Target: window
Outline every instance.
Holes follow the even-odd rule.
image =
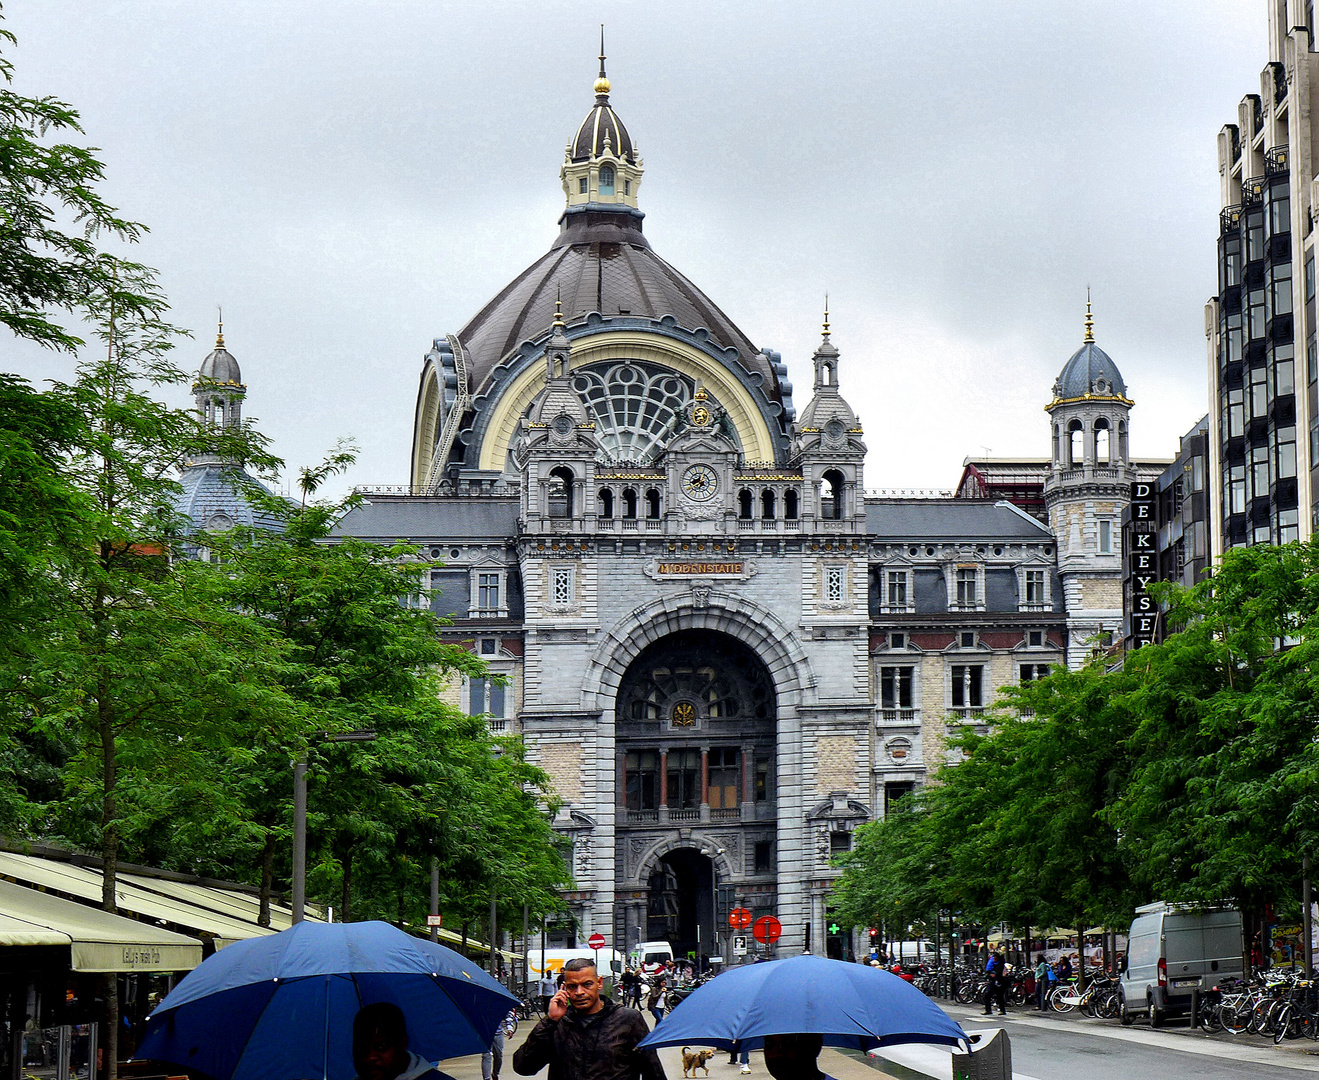
[[[828,567],[826,571],[826,599],[831,602],[841,602],[844,598],[844,572],[842,567]]]
[[[959,646],[962,648],[974,648],[976,644],[976,636],[974,632],[961,632],[959,638]]]
[[[624,179],[624,195],[631,195],[631,184],[630,179]]]
[[[830,856],[836,856],[848,853],[852,850],[852,838],[851,833],[843,830],[831,830],[830,835]]]
[[[881,707],[885,710],[912,709],[913,668],[906,666],[886,666],[881,668]]]
[[[503,684],[488,680],[488,695],[486,712],[492,717],[502,719],[505,715],[505,688]]]
[[[481,638],[480,649],[481,655],[497,655],[497,641],[493,638]]]
[[[1043,631],[1029,631],[1028,636],[1028,645],[1031,647],[1043,647],[1044,643],[1044,635]]]
[[[614,517],[614,496],[612,490],[607,489],[601,489],[598,495],[599,509],[598,513],[601,518],[610,519]]]
[[[906,637],[905,633],[899,632],[894,632],[889,634],[889,647],[892,649],[902,649],[906,647]]]
[[[755,761],[755,801],[760,802],[771,801],[773,790],[771,760],[767,757],[758,757]]]
[[[951,668],[952,676],[951,695],[953,707],[959,709],[983,707],[983,665],[956,665]]]
[[[1095,459],[1098,464],[1110,464],[1110,433],[1107,419],[1101,418],[1095,422]]]
[[[574,489],[574,477],[572,471],[564,466],[551,470],[548,488],[548,516],[552,518],[571,518],[574,513],[573,501]]]
[[[599,193],[603,195],[613,195],[615,184],[615,171],[610,165],[603,165],[599,171]]]
[[[740,801],[740,752],[737,748],[727,747],[723,748],[713,748],[709,751],[708,766],[708,803],[711,809],[736,809]]]
[[[762,519],[770,520],[775,518],[776,514],[776,500],[774,491],[766,489],[762,491],[761,500]]]
[[[1020,682],[1027,682],[1042,679],[1048,676],[1050,668],[1048,664],[1024,664],[1020,666]]]
[[[1072,468],[1081,467],[1084,462],[1084,430],[1080,420],[1073,420],[1068,424],[1069,440],[1069,463]]]
[[[901,610],[907,610],[908,584],[908,575],[906,571],[889,571],[887,575],[887,603],[890,608]]]
[[[822,493],[821,515],[824,519],[833,520],[841,520],[844,515],[843,495],[845,482],[842,473],[837,470],[828,470],[821,476],[826,486]]]
[[[977,602],[977,571],[973,568],[965,568],[956,570],[956,602],[958,607],[963,609],[974,608]]]
[[[505,715],[505,687],[491,678],[476,677],[468,680],[468,712],[472,717],[484,714],[496,719],[503,719]]]
[[[754,847],[755,872],[763,872],[772,870],[772,843],[768,841],[756,841]]]
[[[579,180],[579,194],[587,194],[589,189],[588,177],[581,177]]]
[[[638,515],[638,499],[636,490],[628,488],[623,493],[623,517],[626,519],[636,519]]]
[[[645,495],[647,511],[646,515],[648,520],[658,520],[660,517],[660,495],[657,489],[652,488],[647,490]]]
[[[478,578],[478,608],[481,613],[492,613],[497,612],[500,606],[500,575],[496,573],[479,573]]]
[[[1102,554],[1112,554],[1112,523],[1110,520],[1102,519],[1098,523],[1098,534],[1099,552]]]
[[[555,567],[553,574],[553,587],[552,601],[555,606],[564,607],[570,605],[572,593],[572,581],[571,568],[565,567]]]
[[[656,810],[658,806],[659,756],[653,749],[628,752],[625,756],[625,808],[630,811]]]
[[[794,489],[788,489],[784,494],[784,517],[788,520],[797,520],[799,516],[798,498],[798,492]]]
[[[913,795],[915,788],[914,782],[889,782],[884,784],[884,811],[886,816],[895,808],[899,801]]]
[[[1025,570],[1025,601],[1027,605],[1036,606],[1043,606],[1045,602],[1045,570]]]
[[[667,805],[672,809],[696,809],[700,803],[701,772],[700,751],[694,749],[670,750],[667,755]]]
[[[749,490],[743,489],[739,494],[739,518],[742,520],[751,520],[753,517],[754,494]]]
[[[1295,427],[1278,428],[1276,435],[1276,475],[1279,479],[1295,477],[1297,470],[1297,462],[1295,432]]]

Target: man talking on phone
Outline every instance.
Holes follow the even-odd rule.
[[[576,957],[563,966],[563,986],[550,1000],[546,1018],[539,1022],[513,1057],[513,1068],[518,1075],[533,1076],[548,1064],[550,1080],[666,1080],[661,1063],[653,1050],[637,1050],[637,1045],[650,1031],[641,1013],[600,997],[603,983],[592,960]]]

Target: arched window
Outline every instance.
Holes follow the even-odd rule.
[[[744,489],[739,492],[739,518],[743,520],[749,520],[753,518],[753,512],[754,498],[753,494],[750,490]]]
[[[1101,417],[1097,419],[1094,426],[1095,440],[1095,460],[1097,464],[1107,464],[1111,462],[1110,431],[1107,419]]]
[[[601,518],[610,519],[614,517],[614,495],[611,489],[605,488],[600,490],[598,497],[599,505],[599,515]]]
[[[628,519],[636,519],[638,516],[638,499],[637,492],[633,489],[629,488],[624,490],[623,495],[623,518]]]
[[[824,519],[833,520],[841,520],[844,515],[844,503],[843,492],[845,481],[840,471],[830,469],[821,476],[824,483],[821,495],[821,515]]]
[[[798,492],[794,489],[788,489],[784,494],[784,517],[788,520],[797,520],[799,515],[798,498],[799,500]]]
[[[774,491],[770,489],[763,489],[761,497],[761,515],[763,519],[769,520],[776,518],[776,500]]]
[[[603,195],[613,195],[615,186],[615,172],[612,166],[608,165],[603,165],[599,171],[599,193]]]
[[[1129,460],[1129,451],[1127,443],[1127,424],[1123,421],[1119,421],[1118,426],[1118,442],[1117,453],[1119,461],[1124,463]]]
[[[548,497],[550,518],[570,518],[574,515],[573,499],[574,477],[572,472],[569,468],[562,466],[551,471]]]
[[[1075,468],[1084,465],[1084,429],[1080,419],[1074,419],[1068,424],[1069,440],[1069,465]]]
[[[1060,458],[1061,428],[1056,423],[1053,427],[1053,462],[1060,463]]]
[[[660,509],[660,494],[657,489],[653,488],[647,490],[645,494],[646,506],[646,515],[648,520],[658,520],[661,514]]]

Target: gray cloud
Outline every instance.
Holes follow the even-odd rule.
[[[1265,11],[1224,0],[1149,2],[714,3],[465,3],[274,0],[207,5],[175,0],[82,4],[11,0],[4,12],[18,39],[17,88],[72,101],[109,166],[108,197],[153,229],[139,255],[160,269],[179,321],[197,333],[179,357],[193,368],[209,348],[217,302],[226,308],[226,338],[250,385],[249,408],[292,465],[314,461],[339,435],[354,434],[364,449],[352,482],[406,481],[416,378],[431,337],[454,331],[551,243],[562,201],[557,175],[564,144],[590,106],[597,22],[607,19],[613,100],[647,160],[641,202],[655,249],[701,286],[757,343],[782,350],[800,392],[806,391],[824,291],[829,291],[845,389],[867,426],[869,486],[952,486],[965,453],[1046,454],[1045,404],[1053,377],[1081,340],[1085,287],[1094,287],[1098,341],[1118,362],[1134,395],[1133,451],[1163,457],[1206,408],[1202,305],[1213,290],[1217,192],[1215,136],[1265,64]],[[34,379],[67,375],[68,361],[9,344],[9,366]]]

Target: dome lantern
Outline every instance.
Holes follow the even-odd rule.
[[[643,165],[630,135],[610,104],[611,83],[606,74],[602,25],[599,73],[594,83],[595,103],[567,145],[561,178],[569,212],[585,210],[636,210]]]

